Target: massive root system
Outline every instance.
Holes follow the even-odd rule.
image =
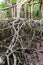
[[[2,64],[7,65],[5,64],[10,65],[17,65],[15,64],[20,65],[38,65],[43,64],[43,59],[39,56],[42,56],[43,58],[43,21],[42,23],[43,20],[38,21],[40,20],[28,20],[18,19],[12,22],[6,24],[8,25],[4,24],[1,23],[0,27],[1,25],[0,32],[0,56],[1,60],[5,63]]]

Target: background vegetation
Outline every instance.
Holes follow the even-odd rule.
[[[40,19],[41,14],[40,14],[40,4],[35,4],[33,8],[35,9],[33,10],[32,14],[33,14],[33,17],[34,19]],[[9,6],[8,2],[9,3],[9,0],[4,0],[4,2],[1,2],[1,4],[0,4],[0,8],[5,8],[5,7]],[[10,15],[11,13],[10,13],[10,9],[7,10],[2,12],[2,14],[4,17],[8,17],[8,18],[12,16]],[[30,10],[30,6],[28,4],[26,4],[26,7],[24,6],[24,8],[26,8],[26,12],[28,12]],[[11,0],[12,5],[14,5],[17,2],[17,0]],[[30,0],[30,2],[34,2],[35,1],[35,2],[39,2],[39,0]],[[21,12],[23,13],[21,8]],[[28,13],[27,14],[28,14]]]

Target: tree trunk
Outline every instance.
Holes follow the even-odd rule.
[[[41,0],[41,13],[43,19],[43,1]]]

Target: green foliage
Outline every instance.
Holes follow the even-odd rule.
[[[7,18],[11,17],[11,13],[10,15],[11,11],[10,13],[11,10],[7,9],[9,10],[2,11],[2,17],[4,18],[9,17]],[[9,7],[8,6],[7,1],[3,2],[1,2],[0,7],[1,8]]]
[[[3,2],[0,4],[0,8],[4,8],[8,5],[4,2]]]
[[[34,10],[32,13],[34,18],[37,18],[35,19],[40,18],[40,14],[41,16],[40,11],[40,4],[35,4],[33,8]],[[30,8],[30,7],[27,3],[26,5],[26,11],[29,12]],[[38,2],[40,0],[30,0],[33,1],[37,1]]]
[[[27,3],[26,5],[26,10],[27,12],[30,8],[30,7]]]
[[[39,2],[39,0],[30,0],[32,3],[34,1]]]
[[[40,17],[40,4],[35,4],[34,7],[34,13],[33,13],[35,17]]]
[[[11,0],[12,4],[16,3],[18,1],[16,0]]]

